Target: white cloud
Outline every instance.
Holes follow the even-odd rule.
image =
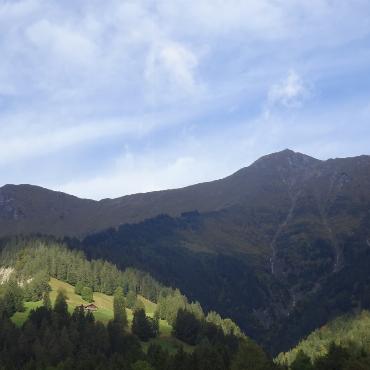
[[[196,94],[200,92],[201,86],[196,80],[195,71],[198,64],[198,58],[193,52],[183,45],[173,42],[164,42],[153,46],[147,57],[145,72],[145,77],[150,87],[156,95],[159,91],[162,96],[171,99],[176,98],[176,93],[182,96],[185,94]],[[158,98],[157,96],[151,96],[152,100]]]
[[[304,100],[308,97],[310,93],[310,89],[307,84],[303,80],[294,70],[291,70],[286,78],[282,81],[276,84],[272,85],[268,93],[268,102],[273,105],[280,104],[286,107],[296,107],[301,105]]]

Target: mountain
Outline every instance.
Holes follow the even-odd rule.
[[[311,167],[319,161],[304,155],[286,150],[285,151],[261,158],[251,166],[243,169],[224,179],[177,189],[130,195],[114,199],[104,199],[100,201],[87,200],[35,186],[27,185],[6,185],[0,188],[0,235],[5,235],[22,232],[36,232],[49,233],[61,236],[80,236],[121,224],[137,222],[162,214],[177,216],[184,212],[196,210],[203,212],[218,211],[234,205],[243,205],[258,202],[256,206],[263,205],[264,201],[263,196],[276,188],[279,192],[285,192],[285,184],[281,182],[281,176],[292,176],[291,182],[307,167]]]
[[[122,267],[134,266],[149,272],[164,283],[178,287],[193,300],[198,299],[206,309],[216,309],[223,315],[231,316],[250,335],[274,353],[290,348],[297,340],[336,315],[356,308],[369,306],[370,287],[367,269],[370,258],[370,156],[363,156],[322,161],[287,149],[261,158],[249,166],[223,179],[179,189],[147,193],[97,201],[79,199],[69,195],[27,185],[7,185],[0,189],[0,235],[39,233],[80,238],[69,240],[70,246],[83,249],[88,256],[107,259]]]

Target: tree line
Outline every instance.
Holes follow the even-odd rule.
[[[174,324],[178,310],[183,309],[193,313],[198,319],[213,323],[220,326],[226,334],[232,333],[236,335],[243,335],[239,327],[230,319],[223,319],[213,311],[205,315],[199,302],[189,302],[186,296],[177,289],[165,287],[146,273],[133,268],[128,268],[122,271],[113,264],[103,260],[87,260],[82,251],[70,250],[67,246],[48,239],[18,238],[10,239],[3,247],[0,254],[0,264],[4,266],[14,266],[17,279],[23,281],[33,292],[30,297],[27,293],[27,300],[37,301],[41,298],[43,291],[48,289],[47,282],[50,276],[75,286],[75,292],[81,295],[87,301],[93,301],[93,291],[112,295],[118,287],[122,287],[126,302],[126,307],[131,309],[138,308],[143,308],[142,302],[136,297],[140,295],[157,304],[160,319],[167,320],[170,325]]]
[[[125,318],[121,316],[122,311],[120,305],[116,301],[114,319],[105,326],[101,323],[96,321],[90,312],[86,313],[82,307],[76,307],[71,315],[68,311],[66,296],[60,291],[52,308],[46,291],[44,297],[44,305],[30,312],[28,318],[21,328],[17,328],[7,316],[0,317],[0,368],[10,370],[20,369],[35,370],[46,369],[50,370],[91,369],[106,370],[218,370],[273,370],[275,366],[257,345],[244,339],[235,337],[222,341],[216,338],[211,341],[205,341],[194,349],[191,353],[184,351],[182,347],[175,353],[171,354],[160,346],[152,343],[144,353],[137,337],[125,331]],[[117,291],[117,300],[121,294]],[[140,321],[140,315],[138,314],[136,319]]]

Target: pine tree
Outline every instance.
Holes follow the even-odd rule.
[[[154,336],[150,322],[147,318],[144,309],[138,309],[140,310],[135,310],[134,313],[132,324],[132,333],[137,336],[140,340],[144,341],[148,341],[150,338]]]
[[[114,322],[119,323],[123,328],[127,327],[128,323],[126,310],[125,305],[125,300],[123,290],[120,286],[115,290],[113,300],[114,320]]]
[[[159,312],[155,310],[154,315],[152,320],[153,330],[156,336],[159,335],[160,331],[160,319]]]
[[[131,309],[133,309],[135,306],[137,299],[136,293],[131,290],[128,291],[126,298],[127,307]]]
[[[43,305],[46,309],[51,310],[52,306],[51,304],[50,295],[48,291],[46,291],[45,293],[44,291],[43,298]]]
[[[301,350],[300,350],[297,355],[295,359],[291,365],[291,370],[313,370],[313,366],[309,357]]]
[[[177,315],[173,328],[173,333],[175,337],[189,344],[194,345],[196,342],[200,333],[201,326],[200,321],[196,318],[194,314],[188,311],[183,309],[179,309]]]
[[[12,316],[15,312],[20,311],[20,312],[24,311],[23,299],[24,297],[23,291],[15,280],[10,280],[6,286],[5,291],[2,298],[2,310],[8,317]]]
[[[266,355],[260,347],[256,344],[249,340],[250,341],[244,341],[240,343],[238,351],[234,357],[233,362],[232,360],[231,370],[266,370],[270,368],[270,364]]]
[[[150,363],[156,369],[164,369],[168,368],[167,364],[168,360],[168,355],[165,351],[160,345],[153,343],[149,345],[147,352],[147,356]]]

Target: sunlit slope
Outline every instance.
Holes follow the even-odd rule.
[[[349,348],[354,349],[357,351],[361,349],[368,351],[370,350],[370,311],[364,310],[356,314],[351,314],[340,316],[318,329],[314,331],[305,339],[301,341],[298,345],[287,352],[278,354],[277,361],[282,364],[290,365],[295,359],[299,351],[302,351],[311,358],[312,361],[327,354],[330,344],[334,342],[336,344],[348,349]]]
[[[51,302],[54,304],[58,291],[58,290],[62,290],[66,293],[69,312],[72,313],[76,306],[89,304],[81,298],[82,297],[74,292],[74,286],[56,279],[55,278],[51,278],[49,283],[52,289],[50,293]],[[171,352],[176,350],[179,346],[183,346],[188,351],[193,348],[171,336],[172,327],[164,320],[160,320],[160,336],[149,341],[148,344],[143,344],[146,348],[150,342],[159,344]],[[94,292],[94,304],[98,307],[97,311],[93,313],[96,320],[100,321],[106,324],[113,318],[113,296],[109,296],[103,293],[98,292]],[[21,326],[25,321],[28,316],[30,311],[42,305],[42,301],[36,302],[25,302],[25,312],[18,312],[13,315],[12,320],[16,325]],[[138,297],[144,305],[147,316],[153,316],[157,305],[143,297]],[[130,329],[132,321],[133,314],[131,309],[127,309],[127,315]]]

